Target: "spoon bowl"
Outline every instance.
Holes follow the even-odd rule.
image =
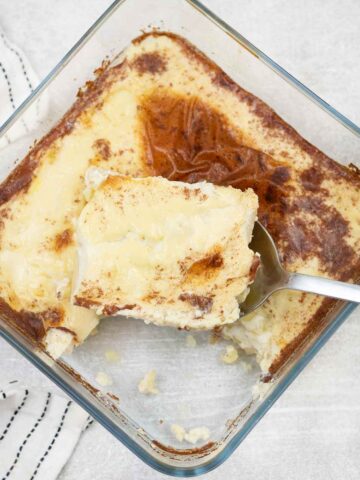
[[[315,276],[307,275],[299,273],[289,273],[282,267],[277,249],[271,236],[264,226],[259,222],[255,222],[253,233],[253,237],[249,247],[254,251],[260,255],[260,263],[254,281],[250,286],[250,290],[244,302],[240,303],[241,315],[247,315],[262,305],[274,292],[284,289],[289,289],[309,292],[331,297],[360,303],[360,286],[337,281]]]

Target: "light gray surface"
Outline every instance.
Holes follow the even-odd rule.
[[[291,387],[227,462],[215,471],[202,477],[211,480],[227,478],[258,479],[358,479],[360,472],[360,350],[358,346],[360,338],[360,313],[358,309]],[[332,105],[355,122],[360,124],[360,30],[359,26],[360,4],[359,0],[292,0],[206,0],[208,6],[289,71],[301,80]],[[0,23],[11,39],[24,49],[39,75],[43,77],[110,3],[108,0],[13,0],[0,0]],[[164,477],[146,466],[97,424],[85,434],[71,460],[61,475],[61,480],[105,480],[156,479]],[[40,388],[50,388],[50,383],[5,343],[0,340],[0,384],[4,379],[17,378]]]

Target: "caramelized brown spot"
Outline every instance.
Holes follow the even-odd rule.
[[[147,164],[151,167],[153,175],[160,175],[172,180],[179,180],[192,183],[204,180],[220,185],[230,185],[243,189],[250,187],[264,200],[269,186],[273,186],[275,198],[286,196],[290,186],[284,187],[289,177],[286,172],[287,167],[276,161],[269,156],[259,151],[244,145],[240,134],[231,127],[225,117],[195,97],[187,98],[167,92],[163,94],[154,93],[144,100],[141,113],[143,117],[145,150],[147,154]]]
[[[346,239],[349,235],[349,224],[336,209],[325,204],[320,195],[313,194],[294,199],[287,209],[289,216],[293,216],[286,229],[286,236],[279,238],[286,243],[283,255],[285,262],[295,261],[298,257],[304,259],[316,257],[321,261],[320,269],[336,278],[347,280],[351,278],[352,271],[348,268],[358,260],[354,258],[354,249],[347,244]]]
[[[104,315],[110,316],[114,315],[119,312],[123,310],[132,310],[136,308],[138,306],[135,304],[127,304],[122,306],[112,305],[108,305],[104,307],[103,312]]]
[[[120,310],[132,310],[137,308],[137,305],[135,304],[126,304],[117,308]]]
[[[69,364],[59,359],[57,361],[57,365],[76,381],[77,384],[82,386],[96,398],[99,392],[99,389],[96,389],[93,385],[89,383],[75,370],[71,367],[70,368]]]
[[[315,192],[319,191],[322,182],[324,178],[324,176],[320,169],[319,169],[314,166],[311,167],[303,171],[300,175],[300,180],[304,189],[311,192]]]
[[[90,309],[94,307],[98,307],[102,304],[100,302],[95,300],[91,300],[87,298],[85,298],[78,296],[74,296],[74,304],[81,307],[85,308]],[[86,296],[86,291],[85,294]]]
[[[105,139],[98,139],[94,142],[93,147],[101,157],[101,159],[106,160],[110,159],[111,153],[111,146],[109,140]]]
[[[110,64],[111,63],[109,59],[105,59],[104,61],[103,59],[101,66],[96,68],[94,71],[94,74],[96,78],[97,78],[104,74],[105,70],[106,71]]]
[[[191,448],[187,449],[177,449],[171,446],[165,445],[155,439],[152,443],[153,445],[162,451],[172,454],[187,456],[192,457],[190,456],[199,455],[204,456],[209,453],[213,450],[216,444],[213,442],[209,442],[204,445],[200,447]]]
[[[0,205],[1,205],[8,201],[16,192],[27,189],[33,177],[33,171],[36,166],[37,162],[32,156],[28,156],[19,164],[3,182],[0,187]]]
[[[46,323],[49,327],[56,327],[60,326],[63,320],[64,315],[63,311],[60,311],[56,309],[50,309],[46,311],[41,313],[42,318]]]
[[[103,314],[109,316],[115,315],[119,310],[119,308],[115,305],[106,305],[103,310]]]
[[[188,188],[184,188],[183,191],[184,195],[186,200],[188,200],[192,197],[199,197],[201,201],[202,199],[203,201],[207,200],[208,196],[202,192],[203,191],[199,188],[192,189]]]
[[[44,336],[45,332],[44,324],[42,315],[34,312],[30,312],[23,310],[15,313],[16,322],[32,337],[36,339],[40,339]],[[5,309],[2,304],[1,313],[6,317],[8,312],[5,312]]]
[[[277,185],[282,185],[286,183],[290,179],[290,175],[289,168],[284,166],[280,166],[282,167],[276,167],[271,177],[272,182]]]
[[[107,396],[108,396],[113,400],[117,401],[118,403],[120,400],[120,398],[118,396],[111,392],[107,392]]]
[[[143,74],[147,73],[154,74],[163,73],[166,69],[167,63],[165,59],[159,53],[155,52],[145,53],[139,56],[133,61],[132,65],[135,67],[139,74]]]
[[[354,164],[352,163],[350,163],[348,167],[351,170],[360,178],[360,168]]]
[[[194,294],[186,293],[182,293],[184,294],[180,294],[178,298],[182,301],[187,302],[192,306],[201,310],[205,313],[209,313],[212,309],[213,301],[211,297],[202,296]]]
[[[107,186],[111,188],[121,188],[123,185],[127,183],[131,183],[133,180],[131,176],[125,176],[109,175],[104,181],[102,185],[103,186]]]
[[[173,303],[173,300],[172,300],[160,295],[161,294],[157,291],[153,292],[152,292],[142,298],[143,301],[146,302],[153,302],[158,305],[163,303],[165,302],[169,303]]]
[[[226,73],[220,70],[220,71],[215,72],[213,76],[212,81],[215,85],[230,91],[235,91],[239,89],[239,88]]]
[[[0,211],[0,242],[1,240],[1,232],[4,228],[5,224],[5,221],[9,218],[10,210],[9,208],[2,208]]]
[[[155,299],[159,296],[159,292],[157,291],[153,291],[142,298],[142,301],[147,302],[151,301]]]
[[[199,276],[212,276],[217,273],[217,270],[221,268],[224,264],[224,260],[221,254],[217,252],[193,263],[187,271],[186,274],[188,277]]]
[[[72,229],[68,228],[61,232],[56,235],[54,241],[54,248],[56,251],[60,251],[64,249],[70,245],[73,241],[73,233]]]
[[[33,312],[24,310],[16,311],[1,298],[0,299],[0,313],[2,317],[10,323],[14,324],[23,332],[27,334],[31,338],[37,340],[41,340],[44,336],[47,329],[53,327],[58,327],[63,322],[64,312],[61,308],[54,308],[38,312]]]

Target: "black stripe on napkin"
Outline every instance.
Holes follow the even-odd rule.
[[[16,108],[13,96],[13,92],[12,88],[11,83],[6,70],[2,63],[0,61],[0,69],[3,74],[4,77],[7,84],[8,89],[8,93],[11,105],[14,111]]]
[[[0,389],[0,396],[4,399],[8,398],[7,397],[7,394],[5,393],[3,389]],[[16,380],[9,382],[9,385],[16,383],[17,383],[17,380]]]
[[[25,404],[29,394],[29,392],[26,388],[25,393],[23,399],[20,405],[19,405],[10,419],[3,432],[0,438],[0,441],[2,441],[5,437],[11,426],[14,420],[18,414]]]
[[[21,56],[19,52],[9,45],[3,33],[0,33],[0,37],[1,37],[6,48],[16,55],[20,63],[21,67],[23,73],[30,90],[32,91],[33,87],[28,75],[25,65]]]
[[[7,398],[7,394],[5,393],[3,389],[0,389],[0,397],[1,395],[2,399],[6,399]],[[18,382],[16,381],[18,380],[12,380],[14,381],[10,381],[9,384],[10,385]]]
[[[40,459],[30,479],[31,480],[33,480],[36,476],[42,464],[49,453],[53,447],[57,439],[60,434],[64,424],[64,422],[71,405],[72,405],[72,401],[69,401],[66,406],[65,410],[62,416],[60,423],[54,436],[47,449],[43,455]]]
[[[32,435],[36,430],[38,426],[44,418],[47,411],[51,396],[51,393],[48,393],[47,396],[46,402],[42,413],[30,431],[26,436],[24,440],[19,448],[17,452],[14,460],[13,463],[5,475],[2,480],[6,480],[8,478],[18,462],[21,456],[21,454],[25,446]]]
[[[93,418],[89,416],[87,419],[87,423],[84,429],[82,430],[85,431],[94,423],[94,419]]]
[[[0,69],[3,74],[4,77],[7,84],[8,90],[8,94],[10,101],[12,107],[15,112],[16,108],[16,107],[13,95],[13,92],[10,80],[6,70],[3,64],[0,61]],[[21,121],[23,125],[27,132],[29,132],[29,129],[23,117],[21,117]],[[8,138],[5,133],[6,140],[7,138],[8,143],[10,143],[9,139]],[[38,110],[38,105],[37,108]]]

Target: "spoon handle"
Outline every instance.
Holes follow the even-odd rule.
[[[319,294],[329,297],[360,303],[360,285],[356,285],[324,278],[320,277],[296,273],[290,273],[286,287],[286,288]]]

